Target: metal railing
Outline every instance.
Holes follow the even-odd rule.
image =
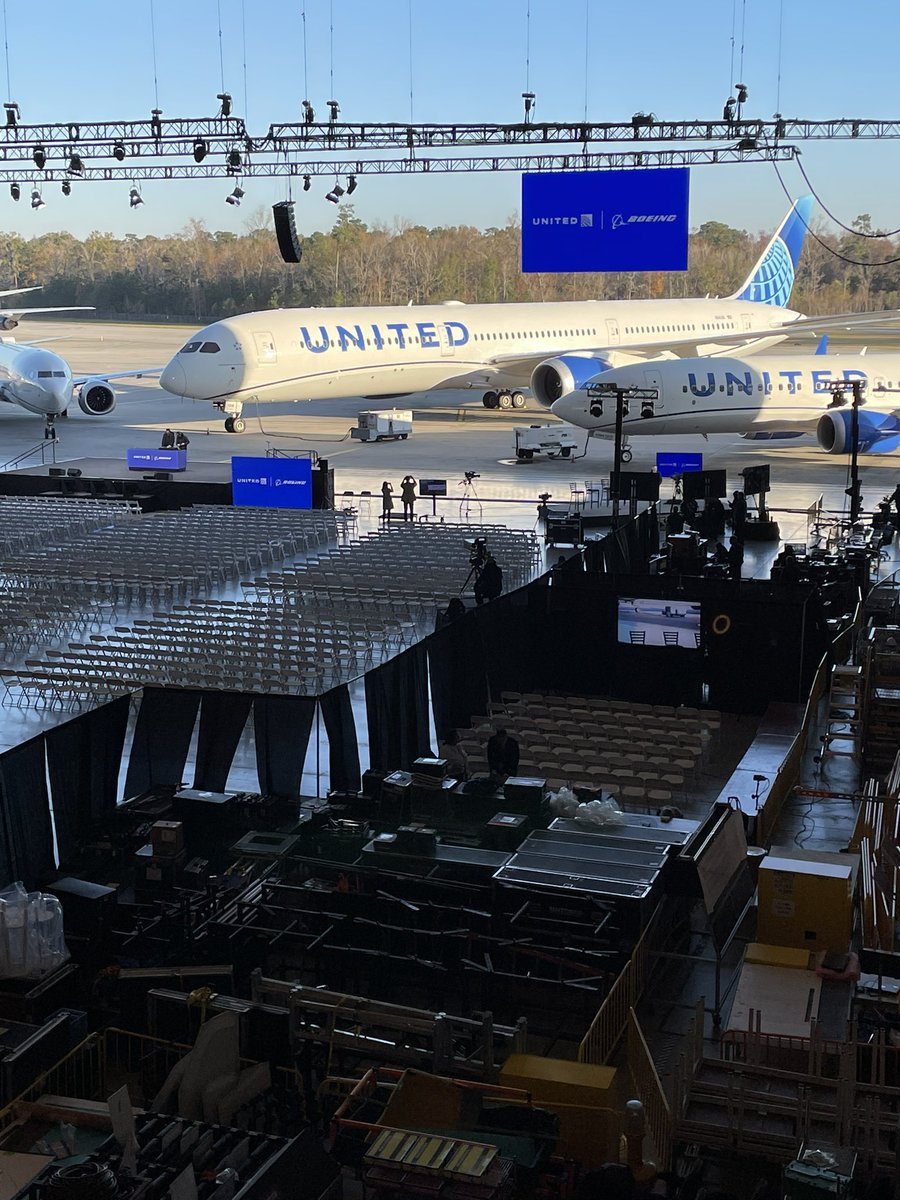
[[[655,1147],[658,1166],[667,1170],[671,1163],[673,1147],[674,1129],[671,1109],[635,1012],[631,1008],[628,1019],[627,1058],[630,1074],[638,1097],[643,1104],[649,1132]]]
[[[56,464],[56,437],[46,439],[23,451],[15,457],[0,466],[0,472],[14,469],[26,460],[39,454],[41,465]]]

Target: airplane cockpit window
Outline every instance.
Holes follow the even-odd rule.
[[[217,343],[211,342],[205,342],[200,347],[200,352],[208,354],[220,352],[220,347]]]
[[[54,372],[47,370],[38,370],[37,374],[38,378],[52,378]]]
[[[54,378],[65,378],[65,371],[53,371],[52,373]]]
[[[198,340],[185,345],[179,353],[191,353],[195,352],[200,348],[201,344]]]

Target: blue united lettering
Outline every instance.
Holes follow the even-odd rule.
[[[366,327],[359,325],[348,326],[337,325],[332,333],[322,324],[311,331],[307,326],[301,326],[299,332],[306,349],[314,353],[323,353],[332,346],[342,352],[350,350],[365,350],[368,345],[378,351],[394,345],[404,350],[412,345],[416,336],[420,346],[425,349],[440,349],[445,334],[445,345],[451,347],[465,346],[470,340],[469,329],[460,321],[445,321],[440,327],[435,322],[423,321],[411,326],[405,322],[393,322],[380,326],[374,323]]]
[[[697,381],[697,376],[692,372],[688,372],[688,382],[689,388],[692,394],[698,397],[706,397],[713,394],[715,391],[716,384],[713,372],[707,372],[707,381],[706,385],[700,385]]]
[[[748,395],[752,394],[752,376],[750,371],[745,372],[742,378],[726,370],[725,376],[726,390],[729,395],[733,395],[735,390],[741,391]]]

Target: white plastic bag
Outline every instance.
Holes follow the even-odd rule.
[[[577,798],[570,788],[563,787],[556,793],[551,793],[548,802],[551,813],[555,816],[570,818],[575,817],[579,804]]]
[[[27,893],[21,882],[17,882],[0,892],[0,978],[37,978],[47,975],[67,960],[69,956],[64,939],[62,909],[56,897],[35,892]]]
[[[623,812],[611,798],[601,800],[593,800],[586,803],[579,804],[575,813],[575,819],[598,826],[622,826],[625,822],[625,817]]]

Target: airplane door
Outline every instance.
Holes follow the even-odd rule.
[[[657,370],[646,370],[643,372],[644,380],[643,386],[647,389],[656,389],[657,393],[657,398],[654,404],[654,411],[657,415],[664,410],[664,399],[661,373]]]
[[[752,330],[752,323],[750,315],[742,312],[741,316],[742,326],[742,330],[746,332]]]
[[[277,354],[274,339],[272,334],[268,332],[254,332],[253,336],[256,349],[257,360],[260,365],[273,364],[277,362]]]
[[[451,340],[448,328],[444,323],[436,323],[437,332],[441,350],[441,357],[452,357],[454,353],[454,346]]]
[[[607,344],[611,346],[620,345],[620,340],[618,321],[614,319],[606,319],[607,333]]]

